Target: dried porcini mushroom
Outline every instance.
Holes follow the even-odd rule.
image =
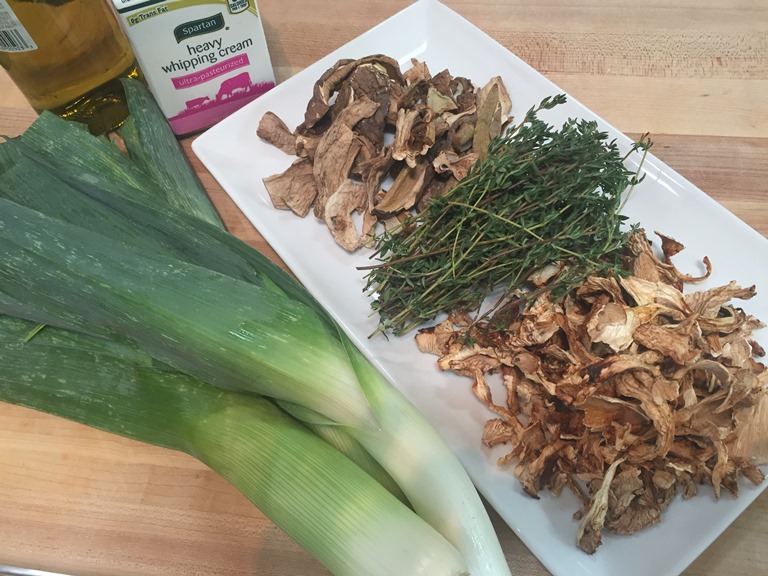
[[[261,121],[256,133],[266,141],[303,160],[282,173],[264,180],[274,206],[304,216],[311,210],[316,217],[325,221],[338,244],[351,252],[365,245],[379,225],[399,222],[434,196],[442,194],[464,177],[481,156],[475,149],[487,147],[488,142],[504,128],[511,106],[508,93],[498,76],[478,90],[467,78],[452,76],[447,69],[433,76],[425,63],[414,59],[410,68],[402,72],[396,60],[379,54],[356,59],[341,59],[322,74],[315,84],[301,124],[292,133],[275,114],[267,112]],[[361,219],[353,219],[354,211],[361,215]],[[356,228],[355,221],[362,222],[361,229]]]
[[[471,377],[473,393],[494,415],[486,424],[482,440],[488,446],[511,445],[509,453],[500,459],[499,465],[511,465],[525,492],[535,498],[542,489],[557,493],[568,485],[581,501],[576,545],[591,555],[599,548],[604,530],[627,535],[658,522],[676,494],[692,498],[700,485],[709,484],[718,498],[723,490],[736,496],[741,475],[757,485],[765,479],[758,465],[768,463],[768,369],[755,358],[766,354],[752,336],[764,324],[728,302],[736,299],[747,300],[755,296],[755,288],[732,284],[683,294],[682,287],[691,277],[676,270],[670,259],[684,247],[662,234],[661,257],[657,256],[642,230],[633,234],[628,245],[627,277],[591,277],[555,304],[546,291],[529,303],[483,322],[455,316],[415,336],[420,350],[438,356],[438,367]],[[532,276],[537,288],[564,271],[564,266],[553,266]],[[503,401],[495,401],[490,383],[492,374],[501,374]]]
[[[257,135],[268,142],[289,154],[296,154],[297,152],[295,137],[287,126],[281,119],[271,112],[267,112],[262,118],[257,129]]]
[[[434,169],[439,175],[449,171],[458,181],[466,177],[470,169],[478,161],[478,155],[474,153],[468,153],[461,156],[452,150],[443,150],[435,159],[433,162]]]
[[[336,240],[342,247],[351,252],[359,248],[363,244],[363,239],[356,229],[351,216],[354,212],[362,210],[367,205],[364,185],[347,179],[329,198],[325,206],[324,215],[325,222]]]
[[[391,79],[384,68],[373,63],[360,65],[350,74],[349,81],[345,86],[350,86],[351,99],[358,99],[363,96],[379,105],[372,116],[362,119],[355,127],[355,132],[369,142],[376,155],[380,154],[384,144],[384,134],[392,97],[391,84]]]
[[[425,160],[418,160],[413,167],[407,165],[401,169],[390,188],[383,195],[373,210],[373,214],[385,215],[394,215],[410,209],[415,205],[419,198],[420,194],[428,184],[427,180],[430,176],[429,165]]]
[[[317,200],[314,206],[315,215],[319,218],[324,219],[325,205],[328,200],[349,178],[349,173],[362,146],[360,139],[356,137],[353,127],[362,120],[375,114],[379,104],[365,98],[355,101],[340,114],[323,135],[315,152],[314,165],[314,173],[317,183],[318,191]]]
[[[305,158],[298,158],[285,172],[263,179],[271,200],[276,207],[291,210],[300,217],[306,216],[313,204],[318,193],[312,162]]]

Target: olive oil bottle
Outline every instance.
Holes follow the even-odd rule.
[[[105,0],[0,0],[0,63],[36,111],[49,110],[64,118],[86,123],[93,134],[100,134],[113,130],[123,122],[128,113],[125,97],[119,78],[125,76],[136,77],[140,75],[129,41],[122,31],[109,3]]]

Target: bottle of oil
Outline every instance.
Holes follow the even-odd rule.
[[[100,134],[115,129],[124,121],[128,112],[119,78],[125,76],[136,77],[140,75],[130,44],[106,0],[0,0],[0,63],[36,111],[49,110],[64,118],[86,123],[93,134]]]

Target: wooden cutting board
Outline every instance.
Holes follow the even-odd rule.
[[[762,0],[666,0],[591,2],[580,0],[454,0],[445,2],[618,128],[635,136],[649,130],[655,142],[654,153],[761,233],[768,235],[768,4]],[[130,441],[22,408],[0,404],[0,562],[84,576],[180,575],[262,576],[321,575],[328,573],[222,479],[190,457]],[[403,0],[384,2],[341,0],[259,0],[277,79],[283,80],[411,3]],[[768,494],[763,495],[685,572],[686,576],[731,576],[768,573]],[[190,137],[183,142],[193,164],[231,231],[275,259],[274,253],[190,152]],[[0,71],[0,134],[18,135],[36,116],[5,74]],[[514,575],[539,576],[549,574],[508,528],[493,515]]]

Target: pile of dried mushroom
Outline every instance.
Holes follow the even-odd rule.
[[[504,316],[477,323],[457,315],[416,335],[420,350],[439,355],[438,367],[471,377],[475,395],[497,416],[486,423],[483,440],[488,447],[509,443],[512,450],[499,461],[503,465],[513,463],[516,476],[529,496],[547,488],[557,495],[567,485],[581,500],[578,546],[590,554],[600,545],[602,528],[627,535],[657,522],[679,489],[685,499],[696,494],[698,485],[710,484],[718,497],[722,488],[736,495],[741,474],[756,484],[764,480],[753,454],[756,438],[765,438],[766,389],[768,369],[753,358],[766,354],[752,335],[763,324],[729,302],[734,299],[749,300],[756,290],[731,284],[683,295],[682,284],[698,280],[681,274],[669,261],[683,247],[670,238],[662,237],[663,260],[656,257],[642,231],[630,237],[627,277],[591,277],[559,303],[551,302],[546,292],[523,308],[504,309]],[[488,376],[500,373],[506,398],[503,402],[494,400]],[[557,267],[549,267],[548,274],[558,274]],[[545,285],[548,273],[537,279]]]
[[[337,243],[351,252],[365,245],[375,232],[377,223],[401,218],[466,175],[471,166],[484,155],[492,138],[502,134],[511,108],[510,97],[498,76],[478,90],[467,78],[453,76],[446,70],[432,76],[425,63],[414,60],[410,69],[402,72],[397,61],[380,54],[354,60],[340,60],[317,80],[302,123],[293,132],[273,113],[265,114],[258,128],[258,136],[298,158],[285,172],[264,179],[265,185],[275,208],[290,210],[303,218],[312,210],[317,218],[324,220]],[[359,225],[352,219],[355,213],[359,215]]]

